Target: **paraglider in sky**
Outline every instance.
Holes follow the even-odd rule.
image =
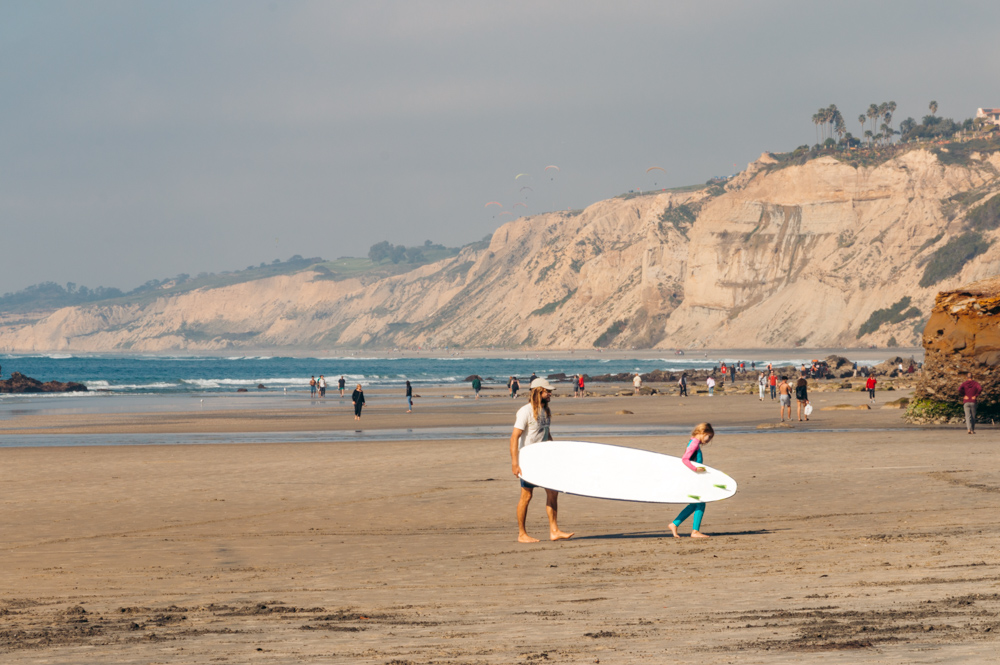
[[[550,166],[546,166],[544,170],[547,171],[551,169],[555,170],[556,171],[560,171],[560,167],[553,165],[548,165]]]
[[[528,186],[524,186],[519,190],[522,192],[526,190],[533,192],[534,191],[533,188],[532,188]]]
[[[646,172],[647,173],[654,170],[658,170],[665,173],[667,171],[661,167],[656,166],[652,166],[647,169]]]
[[[503,207],[501,203],[496,201],[493,201],[486,203],[484,207],[488,207],[492,205],[497,205],[495,206]]]
[[[515,202],[512,207],[515,207],[520,206],[526,208],[527,208],[527,205],[525,203],[521,202]]]
[[[498,216],[510,215],[513,216],[513,213],[509,211],[502,211]]]
[[[515,180],[516,180],[522,177],[526,177],[530,174],[524,173],[519,173],[519,174],[515,176]]]

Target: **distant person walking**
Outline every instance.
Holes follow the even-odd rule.
[[[758,378],[759,396],[759,400],[763,401],[767,387],[767,377],[764,372],[760,372]]]
[[[768,383],[770,390],[770,397],[772,401],[776,398],[777,386],[777,376],[769,369]]]
[[[510,388],[511,392],[511,398],[514,399],[516,398],[520,388],[519,379],[516,376],[511,378]]]
[[[639,396],[642,385],[642,379],[638,372],[636,373],[633,379],[634,392],[633,396]]]
[[[975,434],[977,399],[982,391],[981,385],[973,379],[973,375],[970,371],[967,376],[967,380],[960,385],[959,390],[959,394],[963,399],[963,405],[967,429],[968,434]]]
[[[341,376],[338,381],[338,385],[341,397],[345,396],[344,395],[346,383],[344,376]]]
[[[699,465],[703,463],[702,447],[709,444],[714,437],[714,430],[709,423],[701,423],[694,428],[686,450],[682,458],[683,464],[695,473],[704,473],[707,469]],[[674,538],[680,538],[677,529],[693,512],[694,516],[690,538],[708,538],[709,536],[700,532],[701,524],[704,515],[705,505],[704,501],[687,505],[677,516],[675,520],[668,525]]]
[[[869,402],[873,405],[875,402],[875,391],[877,383],[877,379],[873,375],[869,375],[865,387],[869,394]]]
[[[314,374],[311,378],[309,383],[310,387],[311,397],[315,397],[317,392],[317,381]]]
[[[807,381],[805,378],[801,378],[796,382],[795,393],[797,404],[797,416],[799,421],[803,421],[804,409],[809,403],[807,391]],[[808,415],[805,415],[805,421],[809,420]]]
[[[366,401],[361,384],[359,382],[352,394],[352,401],[354,406],[355,420],[360,421],[362,409]]]
[[[708,388],[709,396],[714,396],[714,391],[716,384],[715,380],[712,376],[708,376],[706,382]]]
[[[780,415],[781,421],[784,422],[785,410],[787,406],[789,422],[791,419],[791,386],[788,384],[786,375],[781,377],[781,382],[778,387]]]
[[[687,383],[687,375],[685,371],[681,376],[678,381],[679,389],[679,396],[681,397],[688,396]]]
[[[579,396],[584,399],[585,395],[585,382],[584,375],[580,374],[578,377],[578,382]]]
[[[410,381],[406,380],[405,388],[407,389],[405,394],[408,407],[406,412],[408,413],[412,412],[413,401],[412,400],[412,387]]]
[[[320,375],[319,379],[317,383],[319,390],[319,394],[321,398],[325,397],[326,388],[327,386],[326,381],[324,375]]]
[[[475,399],[479,399],[481,389],[482,385],[480,377],[477,374],[472,381],[472,388],[475,394]]]

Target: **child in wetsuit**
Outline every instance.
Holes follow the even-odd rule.
[[[706,468],[694,465],[703,463],[701,447],[708,444],[714,438],[714,430],[709,423],[701,423],[694,428],[682,461],[690,470],[696,473],[704,473]],[[674,538],[680,538],[677,529],[693,512],[694,516],[692,528],[691,538],[706,538],[711,537],[700,532],[701,523],[704,515],[705,502],[691,503],[683,509],[669,526]]]

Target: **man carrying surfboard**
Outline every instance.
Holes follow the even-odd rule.
[[[550,431],[551,417],[549,402],[554,388],[546,379],[537,378],[530,383],[529,402],[520,408],[517,412],[514,426],[510,440],[513,475],[520,477],[519,453],[524,446],[552,439]],[[526,515],[535,485],[522,480],[520,497],[517,508],[517,516],[519,533],[517,542],[532,543],[539,541],[526,533]],[[558,499],[558,492],[546,489],[546,509],[550,526],[550,540],[570,539],[574,534],[561,531],[557,525]]]

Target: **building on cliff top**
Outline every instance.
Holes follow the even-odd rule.
[[[977,108],[976,118],[982,118],[991,123],[1000,126],[1000,108]]]

